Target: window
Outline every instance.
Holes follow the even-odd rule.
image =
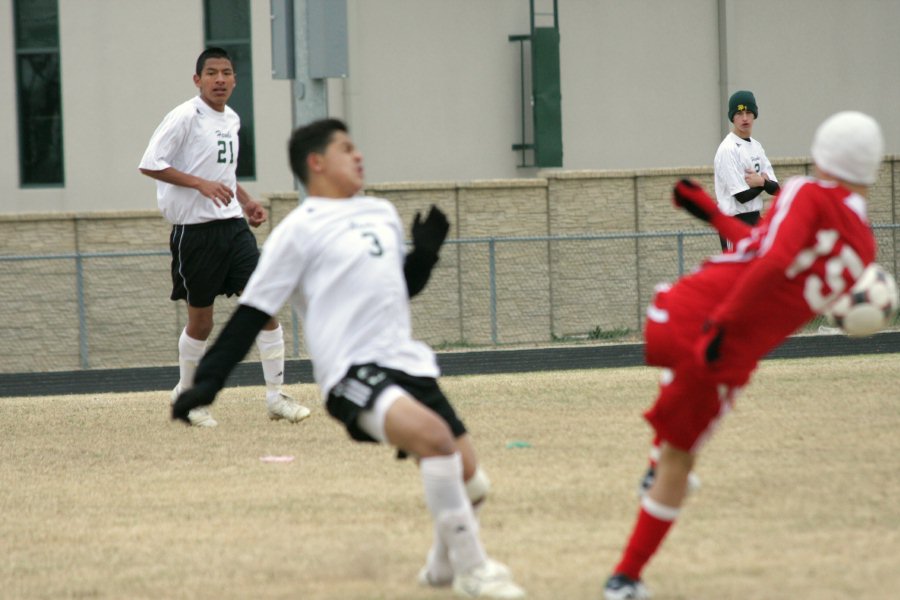
[[[20,186],[55,186],[64,184],[61,86],[58,13],[58,0],[14,0],[14,21],[16,52],[16,71]]]
[[[238,84],[228,104],[237,112],[241,119],[241,128],[239,134],[240,151],[238,156],[237,177],[243,179],[255,179],[255,150],[252,84],[252,70],[250,0],[204,0],[205,22],[205,40],[207,46],[216,46],[224,48],[232,58]]]

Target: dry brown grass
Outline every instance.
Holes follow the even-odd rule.
[[[414,464],[394,461],[388,448],[349,443],[340,427],[317,405],[310,421],[298,426],[267,421],[260,388],[229,389],[214,407],[218,430],[193,430],[167,421],[167,393],[1,399],[0,413],[0,598],[194,598],[203,599],[294,598],[322,600],[452,598],[451,592],[418,589],[414,578],[430,542],[431,530]],[[900,447],[895,355],[766,362],[703,456],[697,470],[704,483],[644,576],[659,600],[896,598],[900,585],[900,477],[895,463]],[[493,497],[482,513],[483,537],[490,553],[509,564],[534,599],[598,599],[604,576],[617,559],[636,510],[635,487],[644,467],[649,431],[638,415],[655,395],[655,370],[623,369],[444,378],[444,386],[472,430],[483,463],[495,483]],[[262,464],[260,455],[296,455],[291,464]],[[527,441],[532,447],[507,448],[512,441]]]

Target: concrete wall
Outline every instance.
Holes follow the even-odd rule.
[[[19,188],[15,68],[11,0],[0,0],[0,83],[0,213],[70,212],[156,209],[155,183],[138,172],[137,166],[152,133],[168,111],[198,93],[192,81],[196,57],[203,49],[203,18],[201,1],[169,0],[59,0],[65,182],[63,187]],[[291,101],[290,82],[271,80],[269,1],[252,1],[251,14],[256,126],[257,178],[243,183],[253,195],[272,189],[291,189],[294,183],[287,164],[285,145],[291,129]]]
[[[900,41],[894,30],[900,19],[900,2],[893,0],[757,0],[750,6],[735,0],[630,0],[559,0],[564,171],[695,167],[709,165],[726,126],[722,94],[745,87],[756,92],[761,115],[754,131],[772,159],[807,155],[813,129],[826,115],[853,107],[874,114],[884,126],[888,154],[900,153],[900,114],[893,106],[900,93]],[[520,140],[519,51],[507,36],[529,32],[528,0],[348,0],[349,78],[328,81],[330,113],[346,118],[366,159],[367,177],[372,184],[399,181],[465,181],[534,178],[536,170],[518,168],[519,156],[510,146]],[[203,44],[201,0],[59,0],[66,183],[62,188],[21,188],[19,184],[12,0],[0,0],[0,214],[154,209],[155,186],[135,168],[152,131],[170,108],[196,93],[191,78],[194,60]],[[252,21],[257,178],[243,183],[254,194],[294,189],[285,154],[285,142],[293,125],[290,82],[271,80],[269,1],[251,0]],[[725,46],[719,49],[719,7],[724,7]],[[538,8],[550,6],[550,0],[537,0]]]
[[[452,223],[449,239],[429,286],[412,304],[415,335],[436,347],[526,344],[640,334],[644,310],[656,283],[672,280],[718,250],[718,239],[698,222],[671,207],[671,186],[676,179],[690,175],[712,188],[711,167],[687,169],[552,172],[541,178],[369,185],[367,192],[393,201],[405,224],[434,203],[447,213]],[[170,226],[154,211],[0,215],[0,287],[5,301],[0,304],[0,372],[38,371],[174,364],[177,360],[176,339],[185,322],[184,304],[167,300],[171,285],[167,242]],[[874,224],[900,223],[900,156],[888,156],[868,207]],[[266,197],[272,219],[257,230],[258,243],[297,205],[297,193],[275,193]],[[879,232],[879,261],[897,273],[896,231]],[[785,159],[774,163],[781,180],[810,170],[808,159]],[[295,348],[291,309],[285,308],[278,317],[285,325],[290,355],[306,356],[300,342]],[[217,332],[235,306],[235,299],[217,299]],[[683,237],[679,252],[675,230],[699,235]]]

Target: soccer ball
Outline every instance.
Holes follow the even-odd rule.
[[[863,337],[871,335],[887,327],[893,320],[900,304],[896,283],[892,275],[876,263],[871,263],[849,291],[841,295],[826,312],[826,316],[831,323],[837,325],[850,337]]]

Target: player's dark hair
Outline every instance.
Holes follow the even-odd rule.
[[[232,64],[233,69],[233,62],[227,51],[220,47],[209,47],[200,54],[197,60],[195,70],[197,76],[200,76],[205,65],[206,60],[212,58],[223,58],[229,60]]]
[[[348,134],[348,128],[343,121],[331,118],[315,121],[295,129],[291,136],[288,147],[291,169],[304,185],[308,182],[308,171],[306,159],[310,153],[323,154],[331,140],[334,133],[340,131]]]

